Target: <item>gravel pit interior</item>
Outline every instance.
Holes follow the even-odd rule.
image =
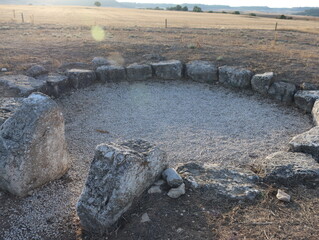
[[[6,200],[0,208],[3,219],[7,216],[7,222],[2,224],[4,240],[14,236],[17,239],[74,239],[79,225],[75,210],[75,205],[84,184],[96,145],[104,142],[134,139],[143,139],[157,145],[167,152],[169,160],[172,166],[191,161],[202,163],[217,163],[223,165],[235,165],[245,167],[265,157],[269,154],[279,150],[286,150],[290,139],[294,136],[311,128],[312,124],[310,117],[301,113],[293,107],[287,107],[249,92],[235,91],[218,86],[184,81],[153,81],[147,82],[97,84],[57,99],[66,119],[66,136],[71,157],[73,161],[72,167],[66,176],[43,187],[34,191],[32,195],[24,199],[20,199],[7,195]]]

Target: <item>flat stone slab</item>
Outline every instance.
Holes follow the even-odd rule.
[[[134,63],[136,64],[132,64],[127,67],[126,66],[127,79],[133,81],[141,81],[146,80],[152,78],[152,69],[150,65],[144,64],[140,64]]]
[[[109,231],[112,226],[121,216],[125,212],[129,209],[134,199],[136,199],[158,179],[163,171],[167,166],[166,154],[156,147],[143,140],[133,140],[119,144],[111,143],[98,145],[96,149],[94,158],[92,162],[86,183],[77,205],[77,211],[82,225],[86,230],[102,234]]]
[[[218,81],[218,69],[212,62],[206,61],[195,60],[190,62],[186,64],[186,73],[187,77],[188,77],[194,81],[203,82],[214,82]]]
[[[273,98],[279,101],[284,102],[288,104],[290,104],[293,102],[295,91],[296,93],[296,87],[294,84],[285,82],[274,82],[270,87],[268,91],[268,95]]]
[[[0,76],[0,96],[3,97],[25,97],[29,96],[32,92],[45,92],[46,82],[40,79],[37,79],[23,75],[8,75],[4,76]]]
[[[182,75],[182,69],[183,67],[181,61],[175,60],[172,60],[168,61],[164,61],[156,63],[151,63],[151,66],[153,70],[156,77],[160,79],[168,80],[172,80],[177,79],[175,80],[181,79]]]
[[[196,182],[198,185],[196,187],[205,191],[212,191],[221,197],[226,198],[230,200],[252,200],[256,198],[260,193],[256,184],[259,180],[259,177],[252,172],[244,169],[234,168],[231,167],[227,168],[222,167],[216,164],[201,166],[196,163],[188,163],[184,165],[179,167],[178,167],[177,171],[187,182],[190,178],[192,183]]]
[[[294,96],[294,100],[297,107],[307,112],[307,113],[311,113],[313,106],[316,100],[319,99],[319,90],[298,90]]]
[[[272,154],[266,157],[262,163],[262,170],[264,171],[263,178],[264,181],[270,183],[277,183],[283,185],[306,184],[310,184],[317,183],[319,179],[319,165],[314,159],[311,155],[302,153],[289,152],[285,152],[281,151]]]
[[[76,89],[83,88],[87,87],[93,84],[96,80],[96,76],[95,72],[91,70],[79,69],[72,69],[67,71],[67,74],[66,74],[70,81],[71,86]]]
[[[27,195],[30,191],[41,186],[50,181],[60,178],[70,168],[70,160],[68,157],[64,133],[64,118],[57,104],[49,97],[40,93],[32,93],[29,97],[16,101],[10,100],[6,102],[6,106],[10,105],[11,113],[0,128],[0,189],[22,197]]]
[[[97,76],[98,80],[99,81],[103,83],[110,82],[114,82],[125,81],[126,79],[126,72],[124,67],[122,66],[111,65],[109,66],[102,66],[97,68],[96,71]]]
[[[316,100],[313,106],[312,110],[311,114],[312,112],[313,121],[317,127],[319,124],[319,100]]]
[[[316,160],[317,161],[319,161],[319,126],[316,126],[308,131],[303,133],[296,136],[291,140],[289,144],[290,148],[291,151],[296,152],[302,152],[307,154],[311,154]]]
[[[223,67],[219,67],[219,82],[223,84],[224,85],[237,88],[246,89],[250,88],[251,86],[251,79],[253,75],[253,73],[249,70],[242,68],[238,67],[222,66]]]
[[[261,74],[257,74],[253,76],[251,81],[252,89],[257,92],[263,95],[267,95],[269,88],[273,82],[274,74],[273,72],[268,72]]]
[[[50,75],[48,75],[41,77],[41,81],[42,80],[46,82],[46,94],[52,97],[58,98],[60,96],[64,93],[65,93],[71,90],[72,88],[72,86],[68,77],[64,75],[54,74]]]

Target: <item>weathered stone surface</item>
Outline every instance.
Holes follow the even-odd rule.
[[[319,100],[316,100],[313,106],[312,112],[313,120],[316,126],[318,126],[319,124]]]
[[[167,194],[170,198],[174,198],[174,199],[178,198],[183,195],[184,195],[186,191],[185,190],[185,185],[183,182],[179,187],[175,188],[171,188]]]
[[[164,61],[156,63],[151,63],[152,68],[156,77],[160,79],[169,80],[180,79],[182,75],[182,64],[180,61],[176,60],[171,60],[169,61]]]
[[[224,85],[233,87],[237,88],[246,89],[251,87],[251,79],[253,75],[253,73],[249,70],[243,68],[226,66],[221,66],[223,67],[219,67],[219,82],[220,82]]]
[[[68,77],[64,75],[54,74],[50,75],[48,75],[41,77],[41,81],[42,80],[46,82],[46,89],[45,93],[50,96],[54,97],[58,98],[57,97],[61,96],[61,94],[65,93],[71,90],[72,87],[70,81]]]
[[[112,65],[113,66],[104,66],[98,67],[96,71],[98,80],[101,82],[105,83],[106,82],[117,82],[126,80],[126,72],[124,67],[120,66],[116,66]]]
[[[163,170],[167,167],[166,154],[156,147],[142,140],[135,140],[119,144],[112,143],[99,145],[96,149],[95,154],[84,189],[77,204],[77,212],[80,218],[82,226],[87,230],[98,233],[104,233],[120,218],[123,213],[129,209],[134,199],[140,196],[161,174]]]
[[[318,161],[319,161],[319,126],[316,126],[308,131],[303,133],[296,136],[291,140],[289,144],[290,148],[291,151],[296,152],[301,152],[305,153],[310,154]]]
[[[168,183],[168,185],[174,188],[179,187],[183,182],[183,180],[179,174],[173,168],[169,168],[164,171],[163,170],[162,176],[164,180]]]
[[[140,65],[135,63],[130,65],[126,68],[127,76],[128,80],[137,81],[141,81],[146,80],[152,78],[152,69],[150,65],[144,64]]]
[[[32,92],[45,92],[46,82],[40,79],[37,79],[30,77],[22,75],[8,75],[6,76],[0,76],[0,96],[3,97],[25,97],[29,96]]]
[[[81,62],[73,62],[69,63],[65,63],[59,66],[58,71],[62,73],[66,72],[67,70],[76,69],[89,69],[92,67],[89,64]]]
[[[251,81],[252,89],[257,92],[264,95],[267,95],[270,85],[273,83],[274,73],[272,72],[267,72],[263,74],[257,74],[253,76]]]
[[[305,184],[311,184],[319,180],[319,164],[313,159],[311,155],[306,154],[302,153],[288,152],[284,152],[280,151],[272,154],[266,157],[262,164],[262,168],[264,172],[263,181],[270,183],[275,183],[284,185]]]
[[[114,61],[106,59],[107,58],[101,57],[94,57],[92,61],[93,66],[96,68],[101,66],[112,65],[116,65],[116,63]]]
[[[35,65],[31,67],[26,71],[26,75],[32,77],[36,77],[40,75],[42,75],[48,73],[48,69],[47,71],[42,65]]]
[[[26,196],[31,190],[41,186],[50,181],[59,178],[68,170],[70,163],[67,153],[64,135],[64,121],[63,116],[57,104],[47,96],[40,93],[33,93],[27,98],[18,100],[16,103],[12,103],[13,107],[9,117],[0,127],[0,189],[8,191],[13,194],[20,196]]]
[[[285,82],[274,82],[270,87],[268,91],[269,96],[279,101],[284,102],[289,104],[293,102],[293,98],[296,91],[296,87],[294,84]]]
[[[301,109],[309,113],[311,112],[314,104],[317,99],[319,99],[319,91],[317,90],[300,90],[299,92],[298,90],[294,96],[294,98],[295,104]]]
[[[278,200],[286,202],[290,202],[291,198],[291,196],[282,190],[278,189],[276,196]]]
[[[71,86],[75,88],[75,89],[84,88],[89,86],[93,84],[96,80],[96,76],[95,72],[91,70],[77,69],[72,69],[67,71],[67,77],[69,78]]]
[[[198,188],[204,190],[206,195],[209,196],[208,192],[212,190],[214,197],[216,194],[222,197],[232,200],[252,200],[256,198],[260,193],[260,192],[255,184],[260,178],[252,172],[244,169],[234,168],[233,167],[225,168],[215,164],[201,166],[195,163],[188,163],[179,167],[177,170],[182,176],[186,181],[191,177],[198,184]]]
[[[12,116],[17,109],[21,106],[23,98],[0,98],[0,127],[6,120]]]
[[[317,85],[312,83],[305,82],[301,84],[300,87],[302,90],[319,90],[319,89]]]
[[[162,191],[160,187],[161,186],[153,186],[148,190],[148,194],[157,194],[160,193],[158,194],[162,193]]]
[[[203,61],[195,60],[197,61],[192,61],[186,64],[186,76],[195,81],[202,82],[213,82],[218,81],[218,68],[211,62],[207,61]]]

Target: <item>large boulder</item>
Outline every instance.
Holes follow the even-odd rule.
[[[125,212],[130,208],[134,199],[138,198],[146,189],[148,189],[161,174],[163,170],[167,167],[166,154],[155,146],[141,140],[133,140],[119,144],[111,143],[98,145],[96,149],[94,158],[92,162],[86,183],[77,205],[77,210],[82,226],[88,231],[102,234],[108,232],[112,226],[121,216]]]
[[[313,122],[314,122],[317,127],[319,124],[319,100],[316,100],[313,106],[312,111]]]
[[[252,89],[257,92],[263,95],[267,95],[270,86],[273,82],[274,74],[273,72],[267,72],[263,74],[257,74],[253,76],[251,81]]]
[[[202,61],[196,60],[190,62],[186,64],[186,73],[187,77],[188,77],[194,81],[203,82],[214,82],[218,81],[218,68],[212,63],[208,61]]]
[[[221,66],[223,67],[219,67],[219,82],[223,84],[224,85],[237,88],[246,89],[250,88],[251,86],[251,79],[253,75],[253,73],[249,70],[243,68],[226,66]]]
[[[36,77],[40,75],[42,75],[48,73],[48,70],[46,69],[41,65],[35,65],[31,67],[26,71],[26,75],[32,77]]]
[[[315,183],[319,180],[319,164],[313,159],[311,155],[306,154],[302,153],[286,152],[277,152],[268,156],[262,161],[263,179],[265,182],[279,184],[284,185],[305,184],[309,185]]]
[[[80,69],[72,69],[67,71],[67,75],[70,81],[71,86],[76,89],[88,87],[94,83],[96,79],[96,75],[94,71],[90,70]]]
[[[283,82],[274,82],[270,87],[268,91],[269,96],[279,101],[284,102],[288,104],[291,104],[293,101],[294,95],[296,91],[296,87],[295,84],[291,83]]]
[[[160,79],[169,80],[175,80],[181,79],[182,75],[182,69],[183,67],[181,62],[177,60],[170,60],[168,61],[164,61],[156,63],[151,63],[152,68],[156,77]]]
[[[4,76],[0,76],[0,97],[25,97],[29,96],[32,92],[45,92],[46,87],[46,83],[44,80],[38,79],[37,79],[23,75],[6,75]]]
[[[308,113],[311,113],[313,106],[316,100],[319,99],[319,91],[317,90],[298,90],[294,96],[294,99],[296,106]]]
[[[216,197],[216,195],[229,200],[253,200],[261,193],[256,184],[259,180],[259,177],[252,172],[248,170],[238,168],[230,167],[225,168],[215,164],[206,165],[202,166],[195,163],[188,163],[181,166],[176,170],[186,181],[193,185],[195,184],[196,188],[200,189],[204,191],[206,196],[212,195]]]
[[[291,151],[296,152],[302,152],[307,154],[311,154],[318,162],[319,160],[319,126],[313,128],[308,131],[293,137],[289,144],[290,148]]]
[[[52,75],[46,75],[41,77],[41,81],[42,80],[46,82],[46,89],[45,93],[50,96],[53,97],[57,98],[57,97],[61,96],[61,94],[65,93],[71,90],[73,88],[72,87],[71,83],[68,77],[64,75],[54,74],[50,74]]]
[[[140,64],[135,63],[130,65],[126,68],[127,75],[127,79],[133,81],[141,81],[146,80],[152,78],[152,69],[150,65],[144,64],[138,65]]]
[[[70,163],[67,152],[64,134],[64,118],[57,104],[47,96],[40,93],[33,93],[28,98],[22,99],[11,99],[9,103],[5,103],[5,108],[10,111],[0,128],[0,188],[18,196],[25,196],[32,190],[43,185],[48,182],[61,177],[70,168]]]
[[[103,83],[110,82],[117,82],[121,81],[126,80],[126,72],[124,67],[123,66],[119,66],[112,65],[108,66],[102,66],[97,68],[96,71],[98,80]]]

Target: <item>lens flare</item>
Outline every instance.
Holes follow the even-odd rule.
[[[91,29],[91,34],[94,40],[97,41],[103,41],[105,38],[105,32],[102,27],[98,26],[93,26]]]

